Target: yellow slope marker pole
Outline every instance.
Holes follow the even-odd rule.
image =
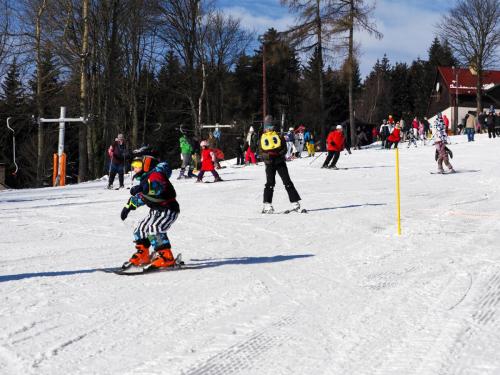
[[[395,148],[396,162],[396,181],[397,201],[397,229],[398,235],[401,235],[401,217],[400,196],[400,185],[399,164],[399,152],[398,148]]]

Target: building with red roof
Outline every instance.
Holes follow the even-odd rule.
[[[445,114],[449,118],[453,131],[469,111],[476,111],[477,76],[474,71],[470,69],[449,67],[438,67],[432,93],[430,98],[427,112],[429,117],[435,117],[438,112]],[[483,107],[485,111],[492,105],[496,108],[500,108],[500,71],[489,70],[483,73],[482,95]]]

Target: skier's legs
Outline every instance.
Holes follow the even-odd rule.
[[[220,176],[216,170],[212,170],[211,172],[215,179],[215,181],[222,181],[222,178],[221,180]]]
[[[244,159],[243,152],[240,150],[238,150],[237,153],[237,165],[243,165],[244,163]]]
[[[199,171],[197,179],[197,181],[201,182],[204,175],[205,171],[201,170],[202,171]]]
[[[256,160],[255,153],[249,148],[247,150],[245,160],[247,162],[249,162],[253,164],[256,164]]]
[[[328,151],[327,156],[324,163],[323,162],[323,167],[325,167],[326,168],[330,162],[334,155],[334,151]]]
[[[297,202],[301,200],[301,199],[290,178],[286,164],[287,163],[280,163],[277,167],[276,165],[276,170],[280,176],[287,191],[289,198],[290,202]]]
[[[445,148],[445,145],[442,143],[444,142],[440,142],[436,143],[436,148],[438,152],[438,157],[437,161],[438,165],[438,171],[442,172],[443,170],[444,172],[443,166],[443,162],[447,156]],[[449,164],[449,162],[447,162],[447,167]]]
[[[162,268],[174,266],[175,262],[171,249],[171,244],[167,234],[167,232],[178,217],[178,213],[167,209],[168,210],[151,210],[155,211],[153,215],[155,220],[152,225],[147,229],[150,233],[148,237],[155,251],[151,260],[150,268]]]
[[[340,151],[334,151],[333,154],[333,159],[329,167],[331,168],[336,166],[336,164],[339,159],[340,155]]]
[[[270,165],[266,165],[266,170],[265,168],[266,176],[266,182],[264,190],[263,198],[263,202],[266,203],[272,203],[274,189],[276,182],[275,180],[276,170],[275,166],[272,164],[268,164]]]
[[[119,185],[120,187],[124,187],[124,165],[119,165],[117,169],[118,171]]]
[[[108,183],[108,187],[110,187],[112,186],[117,173],[117,169],[115,165],[113,164],[112,163],[110,170],[109,178]]]

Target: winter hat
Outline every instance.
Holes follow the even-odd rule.
[[[123,141],[125,139],[123,134],[120,133],[119,135],[118,133],[117,140],[122,140]]]
[[[336,128],[338,130],[343,130],[343,129],[342,125],[337,125]]]
[[[252,125],[249,129],[249,132],[254,132],[254,129]]]
[[[200,142],[200,146],[203,147],[208,147],[208,142],[205,140],[204,140]]]
[[[289,131],[294,131],[294,129],[295,128],[291,127],[290,126]]]
[[[266,117],[265,115],[263,126],[264,124],[264,130],[272,130],[274,127],[272,123],[273,119],[272,120],[272,116],[268,115]]]

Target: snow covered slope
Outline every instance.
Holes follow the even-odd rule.
[[[132,212],[124,223],[118,218],[129,191],[105,191],[105,180],[58,188],[0,192],[0,374],[326,374],[500,374],[500,167],[500,141],[480,136],[471,144],[463,137],[452,137],[453,164],[460,174],[435,176],[434,147],[400,148],[402,209],[402,236],[396,235],[395,152],[369,148],[340,158],[337,171],[320,169],[324,156],[313,163],[307,158],[288,163],[291,176],[310,214],[260,215],[264,178],[264,166],[221,169],[222,184],[196,184],[192,181],[174,181],[182,213],[170,232],[174,253],[181,252],[188,263],[199,265],[198,269],[129,277],[99,272],[103,268],[121,265],[133,253],[132,233],[135,223],[147,213],[146,207]],[[279,211],[290,207],[283,187],[278,178],[274,206]]]

